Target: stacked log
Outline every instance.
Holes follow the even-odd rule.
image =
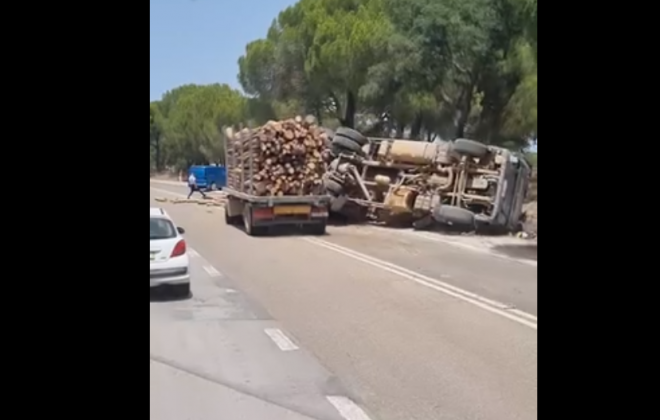
[[[322,193],[322,176],[325,171],[325,155],[327,136],[324,130],[317,126],[314,117],[303,118],[299,116],[295,118],[282,121],[270,121],[264,125],[255,129],[245,129],[235,132],[231,129],[226,129],[227,177],[227,185],[237,191],[256,196],[284,196],[317,195]]]

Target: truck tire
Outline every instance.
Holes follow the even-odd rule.
[[[335,136],[332,143],[335,154],[336,156],[340,152],[344,151],[357,154],[364,157],[364,152],[359,144],[352,140],[345,137],[339,136]]]
[[[484,157],[489,151],[488,147],[484,144],[476,141],[465,139],[459,139],[454,140],[451,150],[457,154],[466,155],[471,157],[480,158]]]
[[[335,135],[335,133],[332,129],[326,128],[321,129],[325,132],[327,140],[329,140],[329,142],[331,142]]]
[[[224,210],[225,220],[225,224],[228,225],[237,225],[241,224],[242,220],[241,221],[242,217],[241,215],[233,216],[229,216],[229,211],[227,207],[227,205],[226,204]]]
[[[326,230],[327,224],[325,220],[324,222],[307,226],[307,232],[313,235],[317,235],[321,236],[326,234]]]
[[[243,221],[245,232],[250,236],[262,236],[268,232],[268,227],[260,226],[262,227],[257,227],[253,226],[252,221],[251,212],[251,208],[249,205],[245,205],[243,213]]]
[[[368,138],[359,132],[350,128],[346,127],[340,127],[335,131],[335,136],[340,136],[351,140],[361,146],[363,146],[368,143]]]
[[[334,213],[339,213],[347,202],[347,197],[344,195],[339,195],[337,196],[332,198],[330,205],[330,211]]]
[[[475,224],[475,217],[474,213],[466,209],[455,206],[440,205],[433,210],[432,217],[438,222],[469,228],[474,228]]]
[[[326,178],[323,180],[324,188],[334,196],[338,196],[344,193],[344,189],[343,185],[332,179]]]

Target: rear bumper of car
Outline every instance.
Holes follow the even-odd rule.
[[[190,283],[190,274],[187,267],[178,267],[174,268],[160,268],[150,269],[150,287],[154,287],[162,285],[170,285]]]

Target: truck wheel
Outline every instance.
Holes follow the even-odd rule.
[[[338,195],[337,197],[333,197],[330,204],[330,211],[334,213],[339,213],[348,201],[346,196],[344,195]]]
[[[455,206],[440,205],[433,210],[432,216],[438,223],[444,223],[467,228],[474,228],[475,224],[475,217],[474,213],[466,209]]]
[[[268,231],[268,227],[256,227],[252,225],[251,209],[249,205],[245,205],[243,213],[243,220],[245,232],[250,236],[259,236],[264,235]]]
[[[343,185],[333,179],[325,178],[323,182],[325,189],[333,195],[338,196],[344,193],[344,189]]]
[[[241,223],[241,221],[242,215],[232,216],[229,215],[229,211],[227,207],[227,205],[225,205],[224,213],[225,217],[225,223],[228,225],[237,225]]]
[[[308,226],[308,232],[313,235],[317,235],[321,236],[326,234],[326,227],[327,225],[325,221],[324,222]]]
[[[365,154],[360,145],[354,141],[345,137],[339,136],[335,136],[332,143],[333,147],[333,151],[337,154],[337,152],[346,151],[350,153],[354,153],[364,157]]]
[[[346,127],[340,127],[335,131],[335,136],[340,136],[351,140],[361,146],[363,146],[368,143],[368,138],[359,132],[350,128]]]
[[[489,151],[488,147],[484,144],[476,141],[465,139],[459,139],[454,140],[451,149],[452,151],[458,154],[470,156],[470,157],[481,158],[485,156]]]
[[[326,128],[321,129],[325,132],[327,140],[330,142],[331,142],[335,135],[335,133],[332,129]]]

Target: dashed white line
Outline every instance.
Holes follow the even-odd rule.
[[[371,420],[369,416],[360,407],[347,397],[339,396],[327,396],[326,398],[329,402],[340,414],[344,419],[349,420]]]
[[[276,328],[268,328],[263,331],[282,351],[290,351],[297,350],[300,348],[290,340],[280,329]]]
[[[188,253],[189,257],[194,258],[198,258],[200,257],[199,253],[195,250],[189,247],[188,249]]]
[[[302,240],[333,251],[338,253],[413,281],[418,284],[422,285],[456,298],[531,328],[537,331],[537,317],[514,308],[509,305],[489,299],[484,297],[441,281],[376,258],[369,256],[339,245],[315,238],[303,238]]]
[[[211,277],[218,277],[222,276],[222,275],[216,268],[211,265],[204,265],[203,268]]]

